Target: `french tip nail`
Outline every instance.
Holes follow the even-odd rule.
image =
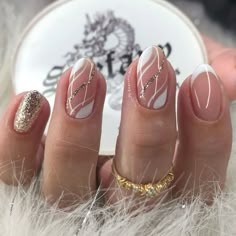
[[[28,132],[33,125],[35,121],[38,117],[41,109],[43,99],[43,95],[41,95],[38,91],[35,90],[28,92],[23,98],[19,106],[15,116],[14,123],[14,130],[20,133],[24,133]]]
[[[192,75],[191,80],[192,78],[192,84],[193,82],[198,76],[199,75],[202,73],[206,73],[208,72],[212,73],[218,80],[218,77],[214,69],[208,64],[199,64],[201,65],[197,66]]]
[[[198,66],[194,72],[191,78],[191,95],[193,104],[193,108],[197,116],[201,119],[208,121],[213,121],[217,120],[220,114],[222,105],[222,92],[220,86],[219,80],[217,74],[211,66],[207,64],[203,64]]]

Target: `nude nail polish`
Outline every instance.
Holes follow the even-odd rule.
[[[35,121],[38,117],[40,113],[41,108],[43,99],[43,97],[39,92],[35,91],[31,91],[26,94],[25,95],[20,104],[16,113],[14,121],[14,130],[20,133],[24,133],[28,132],[33,125]]]
[[[97,87],[97,76],[95,75],[96,71],[95,64],[88,58],[83,58],[76,62],[71,71],[67,95],[67,101],[66,108],[68,115],[74,118],[80,119],[88,117],[92,113],[95,100],[96,91]]]
[[[198,66],[194,72],[191,78],[191,91],[192,103],[195,114],[201,119],[208,121],[213,121],[217,120],[221,112],[222,102],[222,94],[220,85],[218,77],[212,67],[206,64]]]
[[[166,104],[168,92],[168,77],[167,62],[163,50],[157,46],[151,46],[144,51],[140,57],[137,68],[137,92],[139,103],[145,107],[151,109],[161,109]]]

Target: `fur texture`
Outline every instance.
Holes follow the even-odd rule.
[[[0,236],[49,236],[101,235],[125,235],[132,236],[136,235],[185,236],[221,236],[236,235],[236,230],[235,226],[236,220],[236,148],[234,140],[225,191],[216,197],[213,206],[207,206],[198,198],[190,203],[185,203],[180,199],[176,199],[169,203],[157,205],[153,210],[146,212],[144,206],[139,208],[131,215],[126,212],[129,202],[120,202],[114,206],[101,206],[95,203],[94,198],[80,205],[73,211],[60,211],[54,206],[50,206],[46,204],[40,192],[40,178],[33,181],[29,188],[7,186],[3,183],[0,183]],[[11,91],[10,80],[10,58],[20,31],[34,14],[47,3],[46,1],[30,0],[25,0],[23,5],[21,1],[15,0],[13,1],[1,0],[0,7],[1,14],[0,19],[0,27],[2,29],[0,40],[0,78],[1,88],[0,99],[1,103],[0,108],[3,109]],[[235,114],[236,106],[232,104],[232,120],[235,121]],[[233,126],[235,131],[235,123],[234,121]]]

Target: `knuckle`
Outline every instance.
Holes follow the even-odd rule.
[[[134,140],[134,144],[139,147],[146,147],[144,148],[152,147],[167,148],[175,144],[176,142],[176,136],[177,136],[175,132],[168,133],[157,132],[159,133],[147,132],[141,132],[134,135],[133,140]]]
[[[55,139],[52,147],[53,149],[53,153],[60,156],[77,156],[82,153],[87,153],[85,154],[94,153],[98,153],[98,150],[94,147],[86,143],[83,143],[80,141],[71,137],[63,137],[56,139]]]

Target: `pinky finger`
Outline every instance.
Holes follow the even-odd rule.
[[[13,98],[13,100],[8,107],[4,115],[0,121],[1,132],[0,135],[0,179],[8,184],[16,185],[19,183],[25,184],[29,182],[36,173],[39,168],[37,160],[37,154],[39,153],[39,149],[44,130],[49,116],[50,110],[47,100],[40,94],[36,91],[32,91],[27,93],[23,93]]]

